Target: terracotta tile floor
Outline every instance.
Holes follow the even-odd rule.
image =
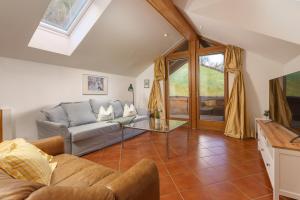
[[[121,151],[121,145],[117,144],[84,156],[85,158],[109,167],[119,170],[124,171],[128,169],[140,160],[146,158],[154,160],[158,167],[160,175],[160,188],[161,200],[248,200],[272,200],[272,189],[262,160],[260,154],[257,150],[256,140],[248,140],[242,141],[226,137],[221,133],[210,131],[204,131],[194,130],[187,141],[187,128],[179,128],[170,135],[170,140],[169,144],[170,152],[170,158],[166,159],[165,138],[164,134],[150,133],[145,133],[129,140],[124,143],[125,147]]]

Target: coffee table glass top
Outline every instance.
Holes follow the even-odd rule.
[[[125,128],[129,128],[138,129],[156,132],[166,133],[170,132],[179,127],[189,123],[188,121],[170,120],[159,120],[159,123],[157,123],[156,124],[155,119],[151,118],[150,119],[132,123],[124,125]]]

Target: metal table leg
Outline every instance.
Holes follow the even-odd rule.
[[[122,132],[121,130],[122,134],[121,145],[122,148],[124,148],[124,131],[125,127],[123,126],[122,126]]]

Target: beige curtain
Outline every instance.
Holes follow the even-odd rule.
[[[285,95],[284,96],[283,91],[279,79],[275,79],[270,81],[270,97],[269,101],[270,107],[270,116],[273,120],[278,122],[278,123],[282,124],[287,127],[290,127],[291,125],[292,118],[292,114]]]
[[[235,74],[235,78],[228,102],[226,107],[225,114],[226,122],[225,131],[225,135],[230,137],[242,139],[246,138],[253,137],[253,135],[249,125],[246,108],[246,98],[244,82],[242,71],[243,61],[243,50],[240,48],[232,46],[227,46],[225,53],[225,70],[226,72]]]
[[[161,118],[164,119],[165,119],[165,112],[164,101],[162,95],[160,83],[160,81],[165,80],[165,59],[164,57],[160,57],[155,61],[154,72],[154,79],[150,95],[148,105],[148,109],[151,114],[153,114],[156,110],[160,110],[161,112]]]

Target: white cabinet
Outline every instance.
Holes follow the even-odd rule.
[[[295,135],[283,127],[276,123],[272,122],[265,123],[264,121],[258,120],[256,126],[258,145],[258,150],[260,151],[273,188],[273,196],[274,200],[279,200],[279,195],[290,197],[296,199],[300,199],[300,143],[294,145],[294,144],[289,143],[290,139],[294,137]]]

